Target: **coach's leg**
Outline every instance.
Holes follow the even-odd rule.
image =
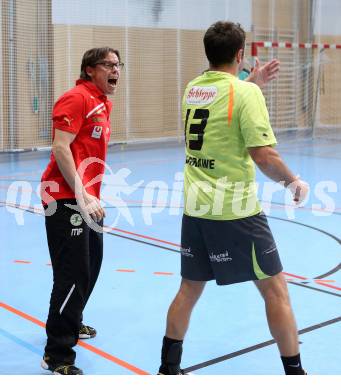
[[[169,375],[174,375],[181,374],[180,363],[181,363],[182,347],[183,340],[189,324],[191,313],[203,290],[206,282],[196,281],[191,281],[186,279],[182,279],[179,291],[170,306],[168,311],[167,318],[166,334],[163,340],[161,359],[161,365],[159,371],[160,374]]]
[[[103,255],[103,232],[99,230],[103,228],[103,218],[96,227],[99,229],[93,230],[90,225],[89,234],[89,276],[90,276],[88,289],[87,289],[84,306],[84,310],[97,281],[100,271],[102,263]],[[83,311],[80,318],[80,331],[79,335],[81,339],[86,339],[95,337],[97,333],[96,329],[92,327],[87,324],[83,325]]]
[[[73,348],[77,343],[79,335],[79,325],[81,316],[85,303],[90,281],[88,244],[89,238],[89,228],[79,215],[64,205],[70,201],[58,201],[58,209],[54,215],[46,217],[46,224],[47,236],[53,271],[53,285],[50,302],[49,312],[46,324],[47,342],[45,349],[45,356],[51,366],[64,364],[73,366],[76,354]],[[76,227],[70,221],[76,218],[80,218],[81,224]]]
[[[255,283],[265,301],[266,313],[270,331],[276,342],[281,355],[286,374],[304,374],[304,371],[301,366],[299,351],[298,336],[296,322],[290,302],[287,285],[282,272],[272,277],[266,279],[255,281]]]
[[[96,231],[90,228],[89,241],[90,265],[90,281],[88,293],[86,301],[88,300],[93,290],[98,278],[100,271],[102,263],[103,255],[103,231]],[[103,229],[103,218],[98,224],[98,229]]]

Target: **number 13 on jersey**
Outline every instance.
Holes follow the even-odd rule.
[[[206,128],[209,116],[209,109],[195,109],[193,117],[191,119],[192,110],[187,108],[185,123],[185,137],[186,145],[192,150],[201,150],[203,145],[205,128]],[[189,138],[187,141],[187,130],[189,124]],[[192,139],[191,135],[196,135],[196,139]],[[187,143],[188,140],[188,144]]]

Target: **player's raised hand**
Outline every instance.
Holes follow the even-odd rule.
[[[258,58],[256,58],[255,66],[252,71],[247,80],[252,82],[256,84],[260,87],[277,78],[279,73],[280,67],[280,62],[276,59],[274,59],[268,62],[263,65],[260,65],[260,62]]]

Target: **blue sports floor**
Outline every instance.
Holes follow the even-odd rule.
[[[114,146],[109,149],[107,175],[103,193],[107,216],[104,224],[108,227],[104,236],[104,259],[100,277],[85,311],[84,322],[97,328],[98,336],[77,346],[77,364],[87,374],[154,374],[159,367],[161,340],[164,334],[167,309],[179,287],[179,253],[182,187],[179,174],[183,169],[184,155],[182,145],[174,143],[166,146]],[[310,183],[313,192],[307,204],[299,209],[293,209],[283,190],[275,193],[271,205],[264,191],[265,177],[258,172],[259,193],[280,251],[300,334],[301,354],[304,367],[311,374],[341,375],[341,143],[316,140],[283,140],[278,148],[282,156],[294,172]],[[49,152],[31,152],[15,154],[0,154],[0,351],[0,374],[50,374],[39,368],[45,342],[44,320],[46,320],[52,282],[52,273],[46,240],[44,222],[37,193],[40,176],[48,161]],[[183,368],[195,374],[253,375],[264,374],[284,374],[278,352],[268,330],[263,302],[252,282],[222,287],[209,282],[193,314],[188,334],[184,344]]]

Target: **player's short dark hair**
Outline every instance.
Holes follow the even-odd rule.
[[[118,50],[108,47],[102,47],[98,48],[93,48],[85,52],[82,59],[81,68],[80,78],[86,80],[91,80],[91,78],[86,72],[86,66],[95,67],[97,63],[105,58],[109,53],[113,53],[117,55],[117,56],[120,62],[121,59],[120,54]]]
[[[209,62],[214,66],[218,66],[224,64],[232,64],[238,51],[245,48],[245,42],[246,36],[245,32],[239,23],[235,23],[226,21],[218,21],[209,27],[205,34],[204,39],[205,52]]]

